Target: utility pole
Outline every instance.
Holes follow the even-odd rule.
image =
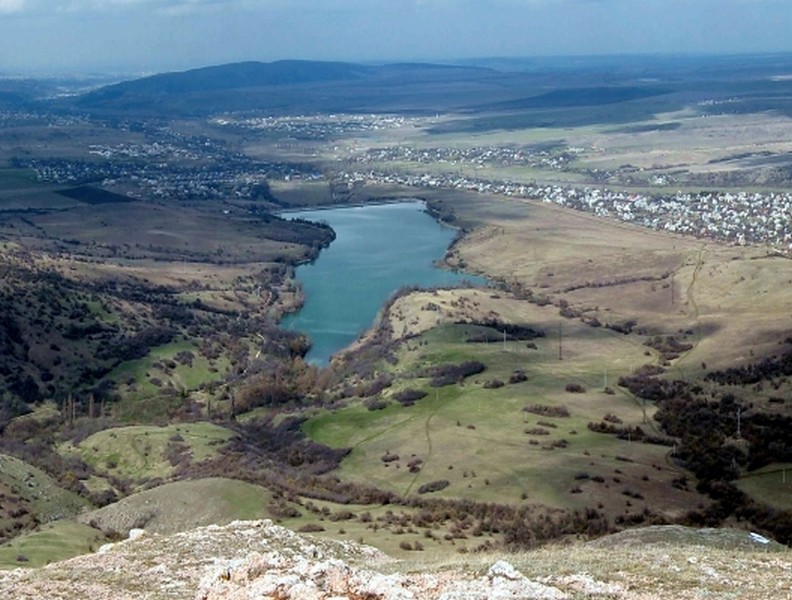
[[[737,407],[737,428],[736,435],[737,439],[741,439],[741,407]]]
[[[562,324],[559,320],[558,329],[558,352],[559,350],[558,357],[559,361],[563,360],[562,347]]]

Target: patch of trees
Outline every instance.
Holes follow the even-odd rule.
[[[393,398],[403,406],[412,406],[416,402],[427,396],[427,391],[409,388],[393,394]]]
[[[365,401],[364,404],[369,411],[375,411],[384,409],[388,406],[388,402],[380,399],[372,398]]]
[[[685,381],[658,379],[656,375],[663,372],[662,368],[651,365],[646,365],[631,375],[620,377],[618,381],[618,386],[627,388],[634,395],[647,400],[655,401],[674,398],[688,393],[689,386]]]
[[[676,441],[672,438],[647,433],[643,428],[636,426],[620,426],[604,420],[600,422],[589,422],[587,425],[588,429],[594,432],[614,435],[620,439],[632,441],[640,441],[646,443],[666,446],[670,447],[675,445]]]
[[[565,406],[557,405],[548,405],[534,404],[526,406],[522,409],[525,412],[547,417],[554,417],[565,418],[570,417],[570,412]]]
[[[362,397],[369,397],[377,395],[392,385],[394,378],[392,374],[388,373],[381,373],[374,378],[368,385],[364,386],[359,395]]]
[[[302,245],[312,249],[317,253],[319,249],[326,247],[335,239],[335,233],[327,223],[320,223],[298,218],[288,220],[267,214],[267,225],[264,229],[263,233],[265,237],[272,240]]]
[[[155,307],[155,318],[161,322],[168,322],[184,326],[188,326],[195,321],[195,317],[192,311],[185,306],[180,304],[160,304]]]
[[[740,473],[740,469],[753,470],[775,462],[792,461],[792,445],[789,434],[792,418],[782,415],[756,411],[729,393],[714,397],[703,397],[701,389],[680,381],[661,380],[646,372],[624,383],[640,397],[656,401],[658,408],[655,417],[665,432],[679,440],[674,456],[699,479],[698,491],[709,495],[715,501],[708,509],[690,512],[688,519],[691,524],[717,526],[728,518],[745,519],[755,527],[771,534],[782,543],[792,543],[792,511],[779,511],[753,501],[731,483]],[[729,382],[751,380],[758,374],[779,373],[784,362],[779,359],[769,359],[752,366],[717,373],[714,379]],[[610,430],[604,423],[597,429]]]
[[[451,483],[447,480],[437,480],[421,485],[418,489],[418,494],[425,494],[440,491],[448,487]]]
[[[300,427],[305,419],[295,418],[288,418],[276,424],[273,419],[253,420],[245,424],[234,426],[237,436],[228,444],[227,451],[239,451],[244,454],[252,452],[262,454],[269,457],[275,461],[309,474],[320,475],[335,469],[340,465],[342,459],[349,454],[351,449],[347,448],[334,449],[314,442],[307,438]]]
[[[501,341],[505,338],[508,341],[528,341],[545,337],[545,332],[525,325],[506,323],[501,322],[494,319],[479,321],[457,322],[458,325],[473,325],[486,328],[484,331],[480,330],[469,335],[465,342],[472,343],[485,343]]]
[[[631,319],[620,322],[612,323],[606,323],[605,326],[607,328],[622,334],[627,335],[631,333],[637,324],[637,321]]]
[[[152,348],[170,343],[175,338],[177,331],[171,327],[159,326],[149,326],[137,333],[126,336],[113,344],[108,345],[98,351],[98,357],[104,359],[115,359],[122,362],[144,358]]]
[[[260,406],[277,407],[288,404],[299,405],[307,398],[323,392],[325,384],[321,375],[316,366],[307,364],[300,358],[295,358],[288,361],[277,361],[271,360],[262,366],[261,370],[251,375],[238,389],[235,400],[235,412],[244,412]]]
[[[24,415],[30,412],[30,406],[21,397],[10,394],[2,394],[0,397],[0,434],[2,434],[6,426],[14,419],[19,416]]]
[[[753,413],[749,411],[742,419],[742,437],[750,442],[750,452],[747,467],[750,470],[758,469],[774,462],[792,462],[792,438],[790,434],[792,430],[792,417],[778,414],[758,412]]]
[[[654,336],[645,342],[645,345],[654,349],[660,353],[665,360],[672,360],[679,357],[683,353],[688,351],[693,348],[692,344],[680,341],[674,336]]]
[[[432,367],[423,370],[419,376],[430,377],[429,385],[432,387],[441,387],[462,382],[466,378],[483,372],[487,367],[479,361],[472,360],[457,364],[445,364]]]
[[[71,323],[65,328],[62,334],[65,339],[74,341],[81,340],[85,338],[102,334],[115,332],[114,328],[102,323],[94,321],[89,323],[78,323],[80,322]]]
[[[744,386],[756,384],[764,380],[768,380],[778,377],[792,375],[792,351],[785,353],[779,357],[775,356],[766,358],[756,363],[738,367],[734,367],[708,373],[706,379],[724,385],[733,385]]]
[[[659,276],[636,276],[619,278],[611,280],[599,281],[591,281],[566,287],[561,289],[561,293],[568,293],[582,289],[621,286],[639,282],[654,282],[666,280],[670,277],[670,273],[666,272]]]

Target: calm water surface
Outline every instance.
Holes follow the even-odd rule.
[[[463,280],[484,283],[481,279],[435,267],[434,261],[442,259],[455,234],[454,230],[439,223],[424,211],[424,202],[415,202],[296,212],[283,216],[326,222],[336,231],[336,239],[327,249],[323,250],[315,262],[297,268],[296,275],[303,288],[306,299],[304,307],[297,313],[287,316],[282,323],[282,327],[307,333],[313,344],[307,358],[311,363],[326,364],[332,354],[349,345],[373,324],[378,311],[395,291],[404,286],[438,287],[460,284]]]

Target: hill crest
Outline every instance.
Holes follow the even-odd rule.
[[[552,599],[609,597],[627,599],[705,597],[737,592],[745,599],[777,597],[790,583],[788,554],[657,543],[625,548],[614,546],[604,553],[601,546],[579,544],[543,549],[525,554],[501,556],[485,554],[447,559],[442,564],[429,561],[399,562],[366,545],[307,537],[266,521],[236,521],[224,526],[213,525],[166,537],[135,530],[129,540],[102,547],[98,553],[35,569],[20,569],[0,575],[0,587],[8,597],[57,597],[103,599],[174,598],[334,598],[487,598],[510,597]]]
[[[361,94],[368,98],[366,106],[371,110],[383,99],[388,100],[393,95],[401,99],[404,87],[433,92],[435,86],[455,85],[460,82],[497,73],[486,68],[423,63],[399,63],[379,66],[342,62],[295,60],[282,60],[273,62],[251,61],[210,66],[176,72],[162,73],[120,82],[91,91],[73,100],[80,109],[107,111],[119,110],[164,113],[200,113],[230,110],[283,109],[284,105],[292,111],[357,110]]]

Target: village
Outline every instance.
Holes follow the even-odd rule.
[[[404,175],[372,171],[364,172],[341,172],[340,177],[351,187],[374,183],[403,185],[413,187],[454,189],[540,200],[658,230],[713,239],[738,244],[763,244],[779,248],[792,249],[792,232],[789,227],[792,210],[792,192],[685,192],[645,194],[585,186],[526,184],[465,177],[457,175]]]
[[[653,229],[739,244],[760,244],[786,250],[792,249],[792,192],[721,187],[719,191],[673,191],[674,178],[655,176],[638,188],[618,185],[620,171],[587,169],[576,159],[589,150],[560,143],[417,147],[408,143],[368,146],[358,133],[427,125],[432,119],[376,115],[333,115],[294,117],[216,117],[210,120],[212,127],[252,129],[277,138],[277,145],[308,139],[320,141],[321,147],[310,146],[306,159],[278,162],[254,159],[208,136],[187,136],[169,127],[145,127],[145,142],[126,141],[120,135],[117,143],[88,143],[84,159],[47,158],[11,159],[12,167],[32,169],[40,182],[73,185],[95,184],[133,199],[200,201],[266,200],[277,203],[269,192],[268,181],[327,180],[333,189],[362,187],[371,184],[460,190],[538,200]],[[59,124],[80,125],[81,120],[56,117]],[[574,174],[582,183],[575,181],[567,175]]]

